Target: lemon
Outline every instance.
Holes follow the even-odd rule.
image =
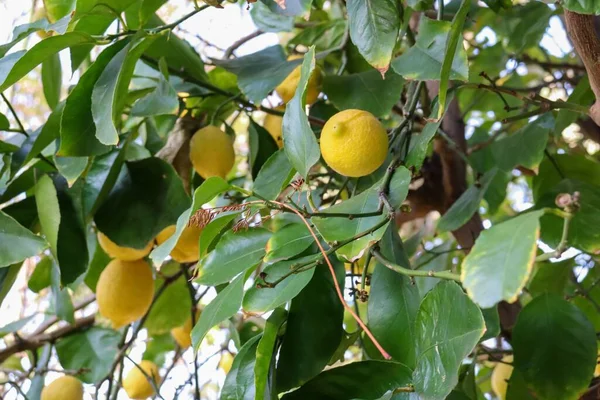
[[[358,177],[369,175],[382,165],[386,158],[388,149],[388,139],[386,131],[379,121],[369,112],[360,110],[350,109],[338,113],[331,117],[325,124],[321,133],[320,144],[321,152],[326,163],[337,172],[348,177]]]
[[[513,369],[512,365],[502,363],[498,363],[495,367],[492,373],[491,379],[491,383],[492,389],[499,399],[503,400],[505,399],[508,385],[508,381],[512,373]],[[507,362],[512,362],[514,356],[510,355],[503,357],[502,361]]]
[[[118,245],[113,242],[105,235],[101,232],[98,232],[97,239],[98,237],[98,242],[103,250],[112,258],[115,258],[126,261],[132,261],[136,260],[141,259],[148,255],[152,249],[153,241],[149,242],[143,249],[138,249],[127,247],[123,247]]]
[[[148,310],[152,302],[154,291],[154,281],[150,265],[145,260],[127,261],[113,259],[102,272],[98,281],[96,291],[97,303],[101,314],[112,322],[114,328],[117,329],[142,317]]]
[[[206,126],[195,133],[190,142],[190,159],[196,172],[204,179],[215,176],[225,178],[234,165],[235,155],[232,138],[216,126]]]
[[[187,226],[183,231],[179,238],[179,239],[170,254],[174,260],[180,263],[188,263],[197,261],[199,258],[199,238],[203,230],[195,226]],[[171,225],[164,229],[157,235],[156,240],[159,245],[161,244],[174,234],[176,229],[175,225]]]
[[[219,362],[218,367],[222,369],[226,374],[230,372],[233,363],[234,357],[231,353],[230,353],[226,351],[222,353],[221,358]]]
[[[295,93],[301,77],[301,65],[299,65],[274,89],[284,102],[287,103],[292,99]],[[322,79],[322,74],[319,67],[316,65],[309,78],[306,90],[306,104],[313,104],[317,99],[320,92]],[[299,55],[298,55],[288,57],[288,60],[293,60],[301,58],[303,57]]]
[[[267,114],[265,118],[263,126],[269,133],[273,138],[277,144],[279,148],[283,147],[282,129],[282,125],[283,119],[281,116],[271,114]],[[276,110],[283,111],[285,110],[285,107],[281,106],[276,108]]]
[[[141,399],[145,399],[151,396],[155,393],[154,386],[148,379],[151,379],[155,385],[159,384],[160,380],[158,368],[153,362],[147,360],[143,360],[129,372],[123,381],[123,387],[129,397],[134,400]]]
[[[43,388],[40,399],[43,400],[83,400],[83,385],[79,380],[71,376],[62,376]]]
[[[177,343],[181,349],[187,349],[191,344],[191,332],[193,328],[191,316],[185,323],[185,324],[179,327],[174,328],[171,330],[171,334],[174,339]],[[200,310],[196,310],[196,318],[195,320],[197,323],[200,316]]]

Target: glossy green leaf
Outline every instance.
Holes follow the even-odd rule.
[[[409,151],[406,158],[406,167],[412,167],[421,168],[428,152],[430,142],[435,137],[442,122],[442,120],[437,118],[439,106],[439,102],[435,102],[430,115],[430,122],[427,123],[421,132],[414,132],[411,136],[409,146]],[[447,103],[448,106],[453,98],[449,98]]]
[[[455,201],[438,222],[437,227],[439,231],[454,231],[464,225],[478,210],[482,200],[497,172],[497,169],[491,169],[483,175],[480,180],[471,186]]]
[[[62,77],[62,71],[59,54],[55,52],[55,54],[43,61],[41,71],[42,84],[44,96],[48,105],[52,110],[56,107],[60,100]]]
[[[528,384],[534,391],[539,399],[576,399],[587,389],[596,365],[597,353],[596,335],[593,326],[580,310],[557,295],[547,294],[533,299],[519,314],[513,333],[514,365],[522,374]]]
[[[254,368],[255,400],[260,400],[272,398],[270,395],[269,373],[275,360],[276,350],[276,343],[279,331],[282,325],[286,321],[287,311],[282,308],[276,308],[266,322],[265,329],[256,349],[256,360]]]
[[[250,312],[263,313],[283,305],[297,296],[301,291],[311,280],[314,274],[315,268],[311,268],[304,271],[289,276],[272,288],[266,287],[259,288],[255,286],[249,288],[245,294],[243,301],[243,307],[245,311]],[[318,258],[314,255],[291,260],[278,262],[274,264],[267,265],[262,272],[266,274],[266,282],[273,282],[290,273],[290,268],[295,264],[308,262]]]
[[[47,16],[50,21],[55,21],[65,16],[71,12],[75,8],[76,0],[44,0],[44,8]]]
[[[205,306],[200,316],[199,320],[194,327],[191,333],[193,349],[197,351],[203,339],[210,329],[216,325],[237,313],[241,306],[243,295],[244,280],[244,275],[240,274],[237,278],[233,280],[230,284],[217,294],[217,295],[209,304]]]
[[[303,62],[300,60],[286,61],[286,56],[281,46],[276,45],[246,56],[230,60],[213,60],[214,63],[237,75],[239,88],[249,99],[255,102],[260,102],[299,65]]]
[[[173,328],[184,325],[191,315],[191,309],[192,305],[187,281],[183,274],[178,279],[168,285],[161,295],[154,303],[144,325],[151,335],[167,333]],[[180,270],[180,265],[174,262],[161,267],[161,272],[164,276],[168,277],[172,276]],[[155,279],[155,292],[164,284],[165,280],[164,278]]]
[[[574,263],[574,259],[557,262],[544,262],[536,263],[533,275],[527,286],[527,289],[530,294],[535,297],[544,293],[552,293],[562,295],[570,282],[573,273]]]
[[[103,155],[94,157],[92,160],[84,178],[83,197],[83,211],[86,216],[93,215],[108,195],[116,182],[123,165],[125,153],[123,148]]]
[[[367,111],[373,114],[377,117],[383,117],[389,114],[392,108],[398,101],[401,95],[404,83],[404,79],[392,71],[387,72],[384,79],[379,71],[375,70],[347,75],[329,75],[324,78],[323,83],[323,90],[329,99],[339,110],[352,109],[359,109]]]
[[[593,0],[565,0],[562,5],[565,9],[582,14],[591,14],[600,15],[600,4]]]
[[[111,260],[111,258],[106,254],[102,248],[98,243],[96,234],[94,235],[94,239],[93,243],[95,244],[88,270],[84,278],[84,283],[89,287],[91,291],[95,293],[96,289],[97,283],[102,272]]]
[[[52,252],[56,257],[58,253],[58,240],[61,217],[57,191],[51,178],[47,175],[40,178],[35,188],[35,197],[38,215],[39,220],[42,232],[49,244]]]
[[[56,316],[61,320],[65,321],[71,324],[75,323],[74,314],[74,309],[68,289],[61,284],[61,272],[57,264],[52,261],[51,278],[51,282],[52,302],[54,306]]]
[[[200,258],[204,257],[207,253],[213,249],[216,243],[231,222],[240,215],[241,211],[226,212],[218,214],[209,224],[202,229],[199,241],[200,241],[199,252]]]
[[[260,262],[265,254],[265,246],[272,233],[262,228],[251,228],[237,233],[230,231],[226,232],[216,246],[214,250],[209,253],[199,262],[196,282],[205,285],[210,285],[212,286],[225,283],[240,273],[247,270]]]
[[[0,113],[0,130],[5,130],[10,128],[10,123],[6,116],[4,114]]]
[[[315,45],[317,51],[325,51],[337,48],[342,44],[347,35],[347,21],[343,19],[337,19],[330,21],[325,21],[313,24],[304,28],[293,38],[288,43],[288,45],[296,45],[300,44],[308,47]],[[368,71],[372,68],[365,62]]]
[[[90,67],[86,70],[70,93],[66,100],[65,108],[60,123],[60,145],[57,155],[62,156],[84,156],[102,154],[108,152],[109,148],[98,141],[96,137],[96,128],[93,122],[92,108],[92,93],[95,86],[102,73],[109,63],[127,44],[129,40],[121,40],[107,48],[101,53]]]
[[[30,277],[28,281],[28,288],[35,293],[38,293],[42,290],[50,286],[51,282],[51,275],[53,264],[52,259],[47,256],[41,258],[39,262],[36,264],[35,269]]]
[[[329,268],[325,265],[317,266],[310,282],[292,301],[289,311],[287,325],[277,365],[277,391],[281,392],[301,385],[318,374],[328,363],[338,346],[342,338],[343,307],[336,293]],[[343,286],[345,271],[340,262],[333,260],[332,264],[335,269],[337,278],[343,292]]]
[[[56,156],[54,159],[55,164],[59,172],[67,181],[71,187],[75,182],[81,175],[86,169],[88,164],[88,157],[63,157]]]
[[[179,107],[179,102],[176,91],[165,77],[161,73],[155,90],[137,101],[133,106],[131,111],[131,115],[138,116],[148,116],[170,114],[176,113]]]
[[[0,210],[0,267],[7,267],[13,264],[18,263],[28,258],[36,255],[48,247],[48,243],[40,237],[35,235],[30,231],[21,225],[14,219]]]
[[[412,380],[411,375],[411,370],[405,365],[393,362],[369,360],[352,363],[325,371],[306,383],[298,389],[283,396],[282,400],[301,400],[305,399],[318,400],[345,400],[358,398],[368,400],[380,399],[386,392],[409,386]]]
[[[182,183],[171,165],[160,159],[154,157],[139,161],[127,162],[111,192],[96,213],[94,219],[99,230],[108,236],[112,241],[121,246],[131,247],[140,249],[145,247],[158,233],[168,226],[174,224],[183,211],[189,206],[190,200],[185,191]]]
[[[387,71],[397,39],[401,23],[398,6],[396,2],[392,0],[348,0],[347,5],[350,35],[351,39],[367,62],[383,74]]]
[[[297,170],[299,174],[306,178],[310,169],[320,159],[320,150],[315,136],[310,126],[305,109],[305,94],[309,78],[315,67],[315,51],[313,46],[305,55],[301,70],[301,76],[294,96],[291,101],[287,104],[285,113],[283,119],[282,130],[284,150],[292,166]]]
[[[315,241],[305,224],[301,223],[302,224],[290,224],[275,232],[269,240],[269,251],[265,258],[265,262],[271,263],[291,258],[301,253],[309,247]]]
[[[344,218],[334,218],[314,217],[312,220],[322,236],[329,242],[347,240],[376,226],[384,221],[387,216],[383,214],[378,216],[356,218],[352,219]],[[367,190],[343,202],[323,210],[324,213],[347,213],[358,214],[378,211],[380,199],[379,192],[382,182],[380,181]],[[410,173],[406,168],[400,167],[393,173],[389,189],[391,206],[398,207],[404,200],[408,192],[408,186],[410,182]],[[379,240],[385,231],[385,226],[372,233],[352,242],[338,250],[337,254],[351,261],[357,259],[369,243]]]
[[[494,226],[481,233],[470,252],[464,260],[462,266],[461,279],[464,287],[471,298],[483,308],[489,308],[503,300],[511,303],[515,301],[528,280],[532,270],[536,254],[537,245],[540,229],[539,219],[542,214],[542,211],[532,211],[513,218]]]
[[[424,80],[439,80],[447,42],[448,35],[451,29],[452,23],[445,21],[440,21],[434,20],[424,17],[421,21],[415,46],[410,48],[400,56],[396,58],[392,61],[392,67],[396,73],[407,79]],[[468,80],[468,73],[467,54],[463,47],[462,42],[458,42],[457,48],[451,68],[449,78],[453,80]]]
[[[416,319],[416,343],[417,363],[413,375],[415,391],[424,399],[445,399],[457,383],[459,368],[464,358],[469,355],[485,331],[485,325],[480,309],[464,294],[462,290],[455,282],[443,281],[427,294],[421,304]]]
[[[415,364],[415,350],[414,346],[415,336],[414,324],[420,301],[420,297],[417,288],[408,278],[389,269],[380,263],[376,263],[371,280],[371,289],[368,302],[368,325],[371,331],[385,350],[397,361],[413,368]],[[382,254],[388,259],[406,268],[410,268],[410,263],[404,251],[402,243],[395,226],[389,226],[379,243]]]
[[[417,11],[425,11],[433,7],[434,1],[435,0],[407,0],[407,5],[413,9]]]
[[[414,262],[415,265],[414,269],[429,271],[439,271],[448,270],[450,258],[453,254],[449,251],[455,244],[453,241],[449,240],[438,246],[433,248],[430,252],[426,252],[420,255]],[[439,278],[425,277],[414,277],[414,280],[419,291],[421,297],[425,296],[440,280]]]
[[[70,18],[69,16],[68,16],[52,24],[45,18],[26,24],[16,26],[13,30],[11,41],[0,46],[0,58],[5,56],[7,52],[17,44],[28,37],[32,33],[40,31],[48,32],[52,31],[62,35],[66,31]]]
[[[256,352],[261,335],[257,335],[246,342],[235,357],[231,369],[227,375],[221,391],[220,400],[249,400],[254,398],[255,391],[254,378],[254,371],[256,359]]]
[[[202,185],[195,190],[193,198],[192,205],[177,218],[176,229],[175,233],[168,239],[155,248],[149,255],[155,265],[160,265],[167,257],[175,246],[181,234],[187,225],[192,215],[206,203],[212,200],[214,197],[230,188],[229,183],[220,177],[211,177],[202,183]]]
[[[275,32],[275,33],[284,31],[288,32],[292,30],[294,21],[293,17],[279,14],[274,12],[265,4],[261,2],[257,2],[252,5],[250,14],[256,27],[265,32]]]
[[[295,174],[295,170],[291,165],[283,149],[282,149],[272,154],[262,167],[254,182],[254,192],[263,197],[269,200],[274,200],[289,183]]]
[[[500,319],[497,306],[491,308],[481,309],[482,314],[485,322],[486,331],[481,340],[485,340],[497,337],[501,332]]]
[[[539,173],[533,180],[532,189],[534,200],[537,201],[544,195],[552,190],[565,178],[576,181],[584,182],[590,185],[600,186],[600,163],[594,161],[586,157],[564,154],[555,154],[551,160],[547,158],[540,164]]]
[[[130,80],[133,75],[136,62],[157,37],[155,36],[149,36],[137,41],[135,38],[116,54],[110,61],[96,82],[92,91],[91,104],[91,110],[96,129],[96,137],[102,144],[109,145],[116,145],[119,141],[119,135],[115,124],[120,118],[120,114],[125,104],[125,99]]]

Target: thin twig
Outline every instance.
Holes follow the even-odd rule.
[[[236,41],[229,47],[225,50],[224,59],[228,59],[233,55],[234,51],[247,42],[263,34],[264,33],[262,30],[258,30],[254,32],[243,37]]]

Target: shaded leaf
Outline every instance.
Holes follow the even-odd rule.
[[[251,169],[253,178],[256,178],[262,167],[274,153],[278,151],[278,145],[266,129],[254,122],[251,118],[248,132],[249,136],[249,145],[250,149],[249,162]]]
[[[21,225],[14,219],[0,210],[0,267],[7,267],[13,264],[18,263],[28,258],[36,255],[48,247],[48,243],[40,237],[35,235],[30,231]]]
[[[283,149],[281,149],[271,155],[267,161],[263,165],[254,182],[254,192],[263,197],[269,200],[274,200],[289,183],[295,174],[295,170],[291,165]]]
[[[88,164],[88,157],[59,157],[54,157],[55,164],[59,172],[67,181],[70,188],[81,175],[85,170]]]
[[[254,367],[255,400],[261,400],[265,398],[271,398],[270,391],[270,379],[269,373],[275,360],[276,344],[278,333],[282,325],[286,321],[287,311],[282,308],[276,308],[266,322],[265,329],[256,349],[256,361]]]
[[[227,375],[221,391],[221,400],[249,400],[254,399],[255,390],[254,381],[254,370],[256,358],[256,352],[261,335],[257,335],[246,342],[235,357],[231,369]]]
[[[157,86],[156,86],[155,90],[137,101],[133,106],[131,111],[131,115],[138,116],[148,116],[170,114],[176,113],[179,107],[179,102],[177,94],[175,90],[163,74],[160,74]]]
[[[75,323],[74,314],[74,310],[71,298],[68,289],[61,284],[61,272],[57,264],[52,261],[51,278],[51,283],[52,301],[55,309],[55,313],[58,318],[71,324]]]
[[[41,75],[43,92],[47,103],[52,110],[56,107],[60,100],[62,77],[62,71],[59,54],[56,53],[42,62]]]
[[[51,257],[42,257],[36,265],[34,270],[28,281],[28,287],[32,292],[38,293],[42,290],[50,286],[51,282],[51,276],[53,265]]]
[[[293,29],[293,17],[279,14],[274,12],[264,3],[259,2],[255,2],[249,12],[256,27],[265,32],[274,32],[276,33],[284,31],[288,32]]]

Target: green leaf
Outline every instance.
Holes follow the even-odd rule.
[[[380,71],[382,75],[388,70],[393,51],[396,43],[401,23],[398,6],[396,2],[392,0],[349,0],[347,6],[350,35],[351,39],[367,62]]]
[[[106,200],[96,212],[94,219],[99,230],[105,234],[112,241],[121,246],[142,249],[166,227],[175,223],[178,217],[189,205],[189,198],[185,192],[183,185],[172,166],[161,159],[152,157],[144,160],[132,162],[126,162],[126,168],[122,170],[116,183]]]
[[[143,360],[149,360],[153,362],[158,365],[165,365],[166,354],[174,350],[175,345],[173,337],[170,333],[167,333],[162,335],[155,335],[149,338],[146,344],[146,348],[143,355]]]
[[[584,182],[590,185],[600,186],[600,163],[594,161],[588,158],[579,156],[564,154],[554,154],[551,160],[547,158],[540,164],[539,173],[533,180],[532,189],[534,199],[536,202],[544,195],[554,189],[565,178],[576,181]]]
[[[419,256],[415,261],[416,266],[413,268],[419,270],[440,272],[440,271],[449,269],[449,260],[452,254],[450,250],[454,244],[452,240],[447,240],[442,244]],[[422,298],[441,280],[437,278],[425,277],[414,277],[414,280]]]
[[[5,130],[10,128],[10,123],[6,116],[4,114],[0,113],[0,130]]]
[[[72,11],[75,7],[76,0],[44,0],[44,8],[48,17],[49,21],[55,21],[64,17]]]
[[[179,107],[179,102],[177,94],[175,90],[163,74],[160,74],[158,84],[155,90],[137,101],[133,106],[131,111],[131,115],[136,116],[148,116],[170,114],[176,113]]]
[[[71,324],[75,323],[74,314],[74,309],[68,289],[61,284],[61,272],[58,265],[52,262],[51,277],[51,285],[52,299],[55,310],[55,313],[58,318]]]
[[[5,268],[0,268],[0,305],[1,305],[6,296],[11,289],[22,266],[20,262],[9,266]]]
[[[450,22],[444,21],[432,20],[423,16],[419,28],[419,34],[416,41],[416,44],[401,55],[392,61],[392,67],[396,73],[407,79],[416,80],[439,80],[441,77],[441,70],[444,59],[445,52],[448,36],[452,26]],[[464,49],[461,41],[459,41],[450,72],[449,79],[468,81],[468,70],[467,55]]]
[[[34,317],[35,319],[35,315],[31,315],[31,316],[24,318],[18,320],[7,324],[1,327],[0,328],[0,338],[1,338],[7,335],[7,334],[14,333],[18,331],[28,324]]]
[[[275,360],[276,344],[278,333],[281,327],[286,320],[287,312],[284,308],[276,308],[266,322],[265,329],[256,349],[256,361],[254,367],[255,400],[260,400],[272,398],[271,396],[265,394],[270,392],[269,375],[272,365]]]
[[[222,235],[224,231],[232,221],[240,215],[241,210],[228,212],[219,213],[208,225],[204,227],[200,235],[199,243],[199,254],[200,258],[204,257],[207,253],[213,249],[214,245]]]
[[[35,293],[38,293],[42,290],[50,286],[51,282],[51,275],[53,264],[51,257],[46,256],[41,258],[39,262],[37,263],[34,271],[30,277],[28,281],[28,288]]]
[[[298,16],[302,15],[306,13],[310,10],[311,6],[312,0],[286,0],[284,9],[276,2],[269,0],[260,0],[264,3],[267,4],[272,11],[278,14],[288,16]]]
[[[596,365],[597,353],[596,335],[593,326],[580,310],[557,295],[547,294],[534,299],[520,312],[513,332],[512,343],[514,350],[514,367],[522,373],[525,380],[534,391],[539,399],[576,399],[587,389]]]
[[[584,14],[591,14],[600,15],[600,5],[594,0],[564,0],[561,5],[566,9],[577,13]]]
[[[594,103],[595,97],[593,92],[591,89],[588,76],[581,77],[582,78],[569,96],[567,102],[575,104],[588,106]],[[554,129],[554,134],[559,135],[570,125],[575,122],[580,118],[580,114],[576,112],[566,109],[560,109],[558,112]]]
[[[463,359],[469,355],[485,331],[485,324],[480,310],[463,292],[455,282],[443,281],[427,294],[421,304],[416,319],[416,343],[417,363],[413,375],[415,391],[424,399],[445,399],[458,382],[458,372]]]
[[[122,335],[118,332],[113,330],[97,327],[93,327],[85,331],[67,336],[61,339],[57,342],[55,347],[61,366],[66,369],[73,370],[86,369],[86,371],[78,375],[78,378],[87,383],[98,383],[108,374],[110,370],[118,351],[118,346]]]
[[[241,400],[252,399],[255,393],[254,376],[254,372],[256,357],[256,353],[261,335],[257,335],[246,342],[235,357],[231,369],[227,375],[221,391],[220,400]]]
[[[289,312],[286,330],[279,356],[277,367],[277,378],[276,383],[278,392],[286,391],[302,384],[317,375],[328,363],[338,346],[342,338],[343,330],[342,326],[344,309],[336,293],[329,268],[324,264],[315,268],[314,275],[309,283],[292,301]],[[343,293],[343,287],[345,271],[341,263],[336,260],[331,260],[336,272],[336,277]]]
[[[0,268],[9,266],[13,264],[19,263],[27,258],[37,255],[49,246],[46,241],[35,235],[30,231],[21,225],[14,219],[0,210]]]
[[[54,36],[46,39],[38,43],[27,51],[19,51],[6,56],[0,59],[0,93],[18,81],[42,62],[56,53],[66,48],[83,44],[90,44],[95,43],[94,39],[89,35],[77,32],[69,32],[62,35]]]
[[[512,17],[516,19],[516,25],[509,32],[507,50],[518,54],[529,48],[538,46],[549,25],[549,20],[553,13],[553,9],[541,2],[529,2],[520,7],[513,7],[508,17]]]
[[[286,61],[286,56],[281,46],[276,45],[246,56],[228,60],[221,60],[213,59],[214,63],[237,75],[238,79],[238,85],[242,92],[253,102],[259,103],[301,63],[301,60]]]
[[[44,374],[36,372],[32,380],[31,379],[31,384],[27,392],[27,400],[39,400],[40,398],[41,392],[44,386]],[[41,350],[37,360],[36,370],[39,371],[46,366],[52,354],[52,350],[53,346],[50,344],[46,344]]]
[[[249,160],[253,178],[256,178],[265,162],[276,152],[278,151],[278,145],[266,129],[259,125],[251,119],[248,131],[249,137],[249,145],[250,149]]]
[[[0,46],[0,58],[4,57],[8,51],[18,43],[26,38],[31,34],[35,32],[42,31],[48,32],[53,31],[61,35],[65,33],[71,16],[68,16],[51,25],[48,20],[44,18],[27,24],[19,25],[14,28],[11,41]]]
[[[265,262],[271,263],[291,258],[305,251],[314,241],[313,237],[305,224],[301,223],[296,224],[290,224],[275,232],[269,241],[270,245],[270,249],[265,258]]]
[[[283,305],[297,296],[302,290],[311,280],[314,274],[315,268],[311,268],[304,271],[289,276],[272,288],[267,287],[261,288],[254,286],[248,289],[245,294],[243,301],[243,307],[246,312],[263,313]],[[275,281],[290,273],[290,268],[295,264],[308,262],[318,257],[314,255],[291,260],[278,262],[274,264],[268,265],[262,270],[266,275],[266,279],[269,283]]]
[[[167,333],[173,328],[183,326],[190,317],[191,309],[192,305],[187,281],[183,274],[176,280],[168,285],[159,298],[154,302],[144,326],[151,335]],[[180,268],[179,264],[173,262],[161,267],[161,273],[166,277],[172,277]],[[159,289],[165,282],[165,278],[159,278],[155,280],[155,291]]]
[[[414,10],[419,11],[425,11],[433,7],[434,0],[407,0],[407,5]]]
[[[102,155],[94,157],[84,177],[83,200],[83,211],[86,217],[93,215],[108,195],[116,182],[123,165],[125,153],[124,148]]]
[[[554,293],[560,295],[562,295],[570,282],[573,271],[574,264],[573,259],[570,259],[559,262],[543,262],[537,263],[532,277],[527,287],[529,293],[535,297],[545,293]]]
[[[66,100],[65,108],[60,123],[60,145],[57,155],[62,156],[83,156],[103,154],[109,151],[109,147],[102,144],[96,137],[96,128],[93,122],[92,107],[92,93],[97,81],[108,64],[128,43],[128,39],[117,42],[104,50],[84,73],[70,93]]]
[[[417,288],[408,278],[389,269],[380,263],[376,263],[371,280],[371,289],[368,304],[368,325],[371,331],[385,350],[397,361],[401,362],[412,368],[415,364],[415,351],[414,347],[415,335],[414,324],[420,301],[420,297]],[[410,264],[405,252],[396,227],[392,225],[388,227],[380,242],[380,248],[383,255],[388,259],[406,268],[410,268]]]
[[[211,177],[203,182],[202,185],[195,190],[191,206],[181,214],[177,220],[175,233],[168,239],[156,248],[150,253],[150,257],[156,266],[160,265],[167,257],[175,246],[181,234],[187,225],[192,215],[206,203],[212,200],[214,197],[230,188],[229,183],[220,177]]]
[[[464,260],[462,266],[461,279],[464,287],[471,298],[482,308],[489,308],[503,300],[511,303],[515,301],[528,280],[532,270],[535,258],[540,228],[539,219],[542,214],[542,211],[532,211],[493,226],[488,230],[483,231],[476,241],[471,251]]]
[[[115,55],[108,64],[96,82],[92,91],[91,104],[91,110],[96,129],[96,137],[102,144],[109,145],[116,145],[119,141],[119,137],[115,123],[120,120],[120,114],[125,104],[125,100],[130,80],[133,75],[136,62],[158,36],[149,36],[137,41],[135,37],[129,44]]]
[[[63,157],[55,156],[54,159],[55,164],[60,174],[67,180],[69,187],[73,186],[73,185],[85,170],[88,164],[88,157]]]
[[[386,392],[404,387],[408,387],[411,383],[411,370],[405,365],[393,362],[369,360],[352,363],[325,371],[306,383],[297,390],[283,396],[282,400],[302,400],[306,399],[317,400],[335,400],[358,399],[373,400],[381,398]]]
[[[307,47],[315,45],[317,51],[324,51],[331,50],[335,48],[339,48],[342,44],[346,37],[347,23],[346,19],[336,19],[332,20],[319,22],[302,29],[297,35],[288,42],[288,45],[303,45]],[[363,58],[363,62],[367,65],[367,69],[370,70],[371,68]]]
[[[255,2],[249,12],[256,27],[264,32],[273,32],[277,33],[283,31],[287,32],[292,31],[293,28],[294,18],[290,16],[281,15],[274,12],[265,4],[261,2]]]
[[[554,119],[551,113],[548,113],[529,124],[514,134],[501,140],[496,141],[492,146],[492,153],[498,167],[503,170],[510,172],[515,167],[520,165],[530,169],[537,168],[542,161],[548,140],[548,136],[554,127]]]
[[[62,71],[59,54],[56,53],[42,62],[41,74],[43,91],[47,103],[51,109],[55,109],[60,100],[62,77]]]
[[[315,136],[310,126],[305,110],[306,103],[305,94],[309,78],[315,67],[315,52],[313,45],[305,55],[302,66],[300,79],[294,96],[286,106],[286,110],[283,118],[282,127],[284,150],[293,167],[297,170],[299,174],[306,178],[310,169],[320,159],[320,150]]]
[[[392,108],[398,101],[401,95],[404,83],[404,79],[392,71],[387,72],[384,79],[378,70],[369,70],[369,71],[348,75],[329,75],[324,78],[323,85],[323,90],[329,99],[339,110],[354,109],[359,109],[367,111],[373,114],[377,117],[383,117],[389,114]]]
[[[58,239],[61,217],[57,191],[52,180],[48,175],[43,175],[39,180],[35,188],[35,198],[41,230],[49,244],[53,254],[57,257],[58,251]]]
[[[315,217],[311,219],[323,237],[329,242],[347,240],[376,226],[384,221],[387,217],[382,212],[382,215],[350,219],[346,218],[337,218]],[[365,191],[343,202],[323,210],[322,213],[347,213],[356,214],[374,212],[378,210],[380,200],[379,191],[383,182],[381,181]],[[393,207],[398,207],[404,200],[408,192],[408,186],[410,182],[410,173],[405,167],[399,167],[393,174],[389,188],[389,199]],[[369,243],[379,240],[385,231],[385,226],[372,233],[350,243],[338,250],[337,254],[350,261],[357,259]]]
[[[207,254],[198,264],[198,269],[196,282],[205,285],[213,286],[227,282],[240,273],[245,271],[259,263],[265,254],[265,246],[272,233],[262,228],[252,228],[245,231],[235,233],[231,231],[226,232],[216,246],[214,250]]]
[[[271,155],[267,161],[263,165],[254,182],[254,192],[263,197],[269,200],[274,200],[289,183],[295,174],[295,170],[291,165],[286,155],[285,151],[281,149]]]
[[[447,231],[452,231],[456,230],[465,224],[477,211],[484,196],[497,173],[497,169],[491,169],[483,175],[480,180],[471,186],[455,201],[438,222],[437,228],[440,232]]]
[[[244,275],[242,273],[230,283],[230,284],[217,294],[217,295],[209,304],[205,306],[200,316],[199,320],[194,327],[191,334],[194,351],[197,351],[203,339],[210,329],[216,325],[237,313],[241,306],[243,295],[243,290],[245,279]]]
[[[148,21],[153,17],[155,13],[167,0],[142,0],[135,3],[130,7],[126,9],[126,17],[129,28],[138,29],[141,27],[145,26]]]
[[[96,290],[97,283],[102,272],[111,260],[111,258],[106,254],[102,248],[98,243],[97,239],[97,235],[93,235],[93,241],[91,242],[95,244],[95,249],[86,274],[84,280],[85,283],[95,294]]]

